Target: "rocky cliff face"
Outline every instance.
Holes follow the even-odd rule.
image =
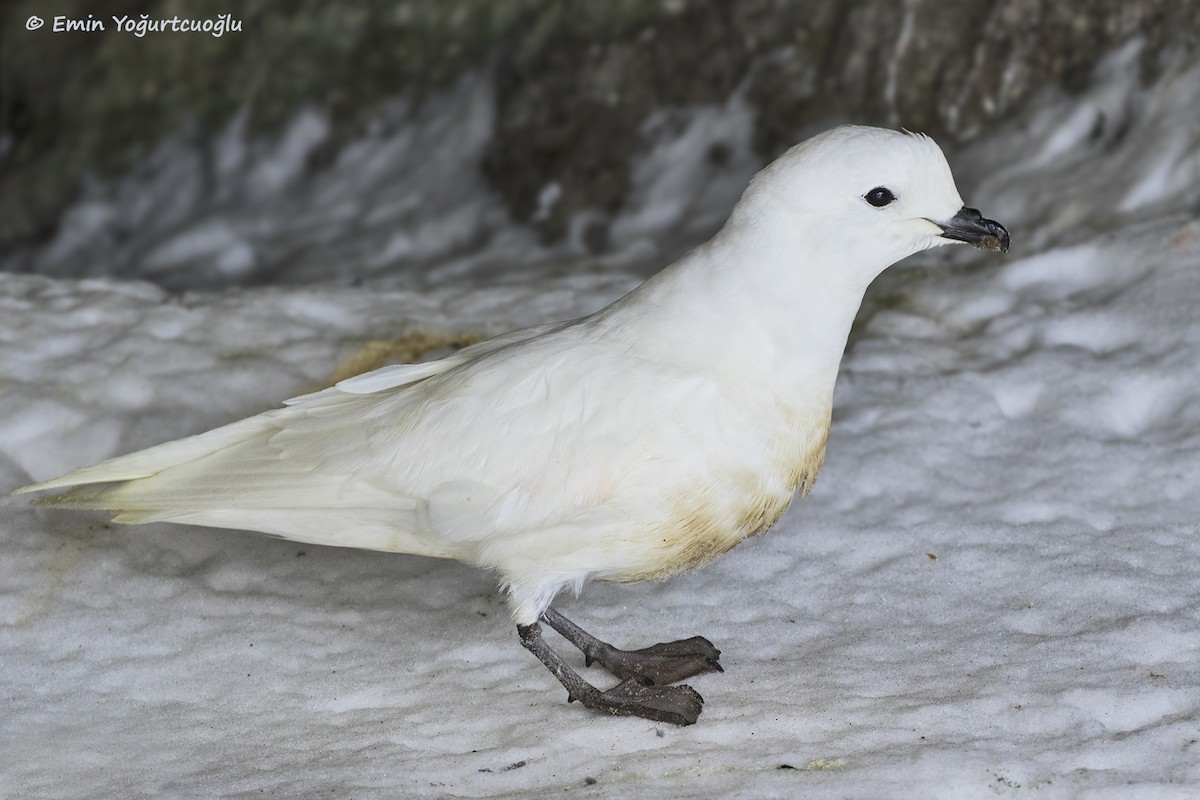
[[[498,109],[495,138],[484,168],[519,219],[531,218],[539,187],[554,179],[564,188],[555,212],[538,221],[548,236],[558,236],[565,217],[586,204],[605,214],[620,206],[627,187],[629,154],[638,148],[638,126],[655,108],[715,103],[741,91],[756,111],[755,147],[766,157],[773,156],[830,119],[921,129],[951,143],[971,139],[995,119],[1016,111],[1038,88],[1053,84],[1081,90],[1098,58],[1136,36],[1146,40],[1141,67],[1146,80],[1153,80],[1162,53],[1194,46],[1200,25],[1200,5],[1184,2],[1103,2],[1075,4],[1038,0],[942,2],[842,2],[838,0],[749,0],[662,3],[654,14],[612,37],[569,28],[531,51],[516,47],[501,51],[497,73]]]
[[[585,210],[593,221],[585,241],[603,251],[608,224],[629,196],[633,160],[646,146],[643,124],[659,109],[723,103],[736,94],[755,111],[754,146],[764,161],[816,128],[841,119],[926,130],[948,144],[967,142],[999,119],[1018,112],[1043,86],[1082,91],[1097,60],[1130,40],[1141,39],[1140,80],[1154,82],[1163,60],[1196,53],[1200,5],[1186,0],[1097,0],[1082,5],[1034,0],[988,1],[693,0],[564,2],[524,0],[418,0],[335,4],[304,0],[284,14],[272,5],[255,5],[238,11],[243,30],[221,36],[152,33],[142,38],[114,31],[68,34],[25,30],[25,18],[47,10],[37,2],[14,3],[4,14],[0,50],[0,248],[28,244],[50,235],[87,175],[112,176],[127,171],[167,134],[211,137],[241,111],[252,131],[271,132],[305,108],[329,118],[332,134],[309,158],[309,170],[321,170],[339,147],[373,123],[384,100],[402,95],[418,104],[468,70],[489,69],[496,103],[492,136],[479,168],[516,220],[533,225],[547,242],[564,237],[568,221]],[[67,17],[109,19],[128,10],[111,0],[72,0],[56,10]],[[173,0],[148,4],[147,16],[157,20],[188,12]],[[707,157],[719,168],[728,153],[719,141],[708,146]],[[555,203],[538,202],[553,184]]]

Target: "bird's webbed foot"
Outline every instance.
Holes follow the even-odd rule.
[[[621,716],[635,716],[651,720],[681,725],[689,725],[696,722],[703,706],[703,698],[689,686],[656,685],[644,677],[631,677],[609,690],[602,691],[581,678],[541,637],[540,625],[517,626],[523,646],[538,657],[567,690],[569,701],[578,701],[585,707]]]
[[[594,697],[568,698],[572,700],[578,699],[586,707],[606,711],[615,715],[633,716],[680,725],[694,724],[702,710],[704,700],[700,694],[687,685],[670,686],[650,684],[644,678],[634,678],[626,680],[609,690],[600,692]]]
[[[544,621],[577,647],[584,654],[586,665],[598,664],[615,676],[622,679],[643,678],[656,685],[662,686],[707,672],[723,670],[719,662],[720,651],[705,638],[697,636],[682,640],[657,644],[637,650],[621,650],[589,634],[551,607],[541,616]]]

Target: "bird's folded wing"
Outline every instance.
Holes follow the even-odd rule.
[[[266,431],[277,431],[300,416],[290,414],[288,407],[303,406],[310,411],[341,409],[347,395],[364,395],[404,388],[472,361],[484,355],[562,327],[566,323],[554,323],[510,332],[468,347],[445,358],[429,362],[388,366],[341,381],[334,387],[292,398],[284,402],[285,408],[252,417],[200,434],[169,442],[73,471],[57,478],[36,483],[16,490],[16,494],[74,487],[88,484],[135,480],[150,477],[169,467],[189,462],[239,443]]]
[[[618,484],[644,479],[629,472],[631,463],[652,470],[660,451],[681,453],[688,464],[697,426],[711,414],[680,416],[669,410],[686,402],[694,406],[704,395],[696,381],[665,373],[658,367],[632,364],[625,356],[596,353],[582,359],[575,350],[541,347],[501,352],[410,384],[363,395],[328,389],[298,403],[199,435],[117,458],[28,488],[69,490],[41,501],[45,505],[112,510],[119,522],[169,521],[262,531],[304,541],[462,558],[482,542],[555,527],[609,504]],[[659,417],[645,413],[651,397],[664,413]],[[622,392],[611,392],[612,375],[622,375]]]
[[[336,392],[352,394],[369,394],[404,387],[441,373],[513,344],[523,342],[562,327],[567,323],[557,322],[509,332],[467,347],[455,353],[438,360],[413,364],[400,364],[387,366],[340,381],[330,389],[286,400],[284,405],[295,405],[320,395],[328,395]]]

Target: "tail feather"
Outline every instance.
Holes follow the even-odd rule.
[[[335,400],[330,397],[317,402],[273,411],[195,436],[121,456],[18,491],[65,490],[34,500],[36,505],[59,508],[110,510],[115,522],[127,524],[167,522],[259,531],[299,541],[443,557],[456,557],[453,546],[430,534],[426,502],[381,488],[378,481],[363,478],[336,454],[317,448],[296,449],[295,443],[279,436],[289,423],[322,419],[335,428],[343,417],[315,417],[311,414]],[[362,434],[352,424],[345,436],[328,437],[335,441]],[[362,403],[364,398],[344,394],[344,402]]]
[[[247,529],[295,541],[323,545],[348,547],[444,558],[459,558],[464,555],[448,544],[413,532],[421,529],[418,520],[420,509],[412,511],[362,508],[318,509],[284,509],[190,511],[186,510],[140,511],[121,511],[114,516],[114,521],[123,524],[143,524],[157,522],[169,522],[228,529]]]
[[[237,443],[269,428],[270,412],[200,434],[169,442],[78,469],[54,479],[39,482],[16,490],[14,495],[102,483],[110,483],[148,478],[174,466],[196,460]],[[46,498],[40,503],[49,505],[52,498]],[[73,507],[93,507],[79,505]]]

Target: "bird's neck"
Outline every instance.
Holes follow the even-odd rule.
[[[733,219],[714,238],[645,283],[613,311],[629,316],[628,323],[649,338],[643,340],[662,357],[719,371],[731,377],[764,382],[776,391],[828,401],[851,327],[869,280],[861,269],[831,261],[839,256],[825,250],[820,236],[808,234],[802,228],[760,224],[757,219]]]

